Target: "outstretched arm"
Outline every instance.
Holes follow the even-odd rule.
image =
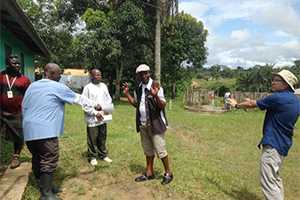
[[[253,100],[249,98],[243,99],[245,100],[239,103],[237,103],[236,99],[230,98],[229,101],[230,105],[236,108],[245,108],[245,109],[249,108],[253,108],[257,107],[256,100]]]
[[[128,102],[133,106],[136,107],[137,105],[135,100],[134,97],[132,97],[129,93],[129,87],[127,82],[125,82],[122,87],[123,88],[123,92],[127,98]]]

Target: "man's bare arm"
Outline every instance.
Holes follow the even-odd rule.
[[[123,92],[127,98],[128,102],[133,106],[136,107],[137,105],[136,101],[135,100],[129,93],[129,87],[127,82],[123,84],[122,89],[123,87]]]
[[[243,108],[247,109],[249,108],[253,108],[257,107],[256,100],[253,100],[249,98],[243,99],[245,100],[239,103],[237,103],[236,99],[231,98],[230,100],[229,98],[230,105],[236,108]]]

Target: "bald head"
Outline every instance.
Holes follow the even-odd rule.
[[[95,68],[91,70],[90,75],[90,76],[92,83],[97,84],[99,84],[102,78],[102,75],[100,70],[96,68]]]
[[[44,67],[45,78],[56,81],[59,81],[61,77],[61,70],[59,66],[57,64],[53,63],[48,63],[45,67],[45,69]]]

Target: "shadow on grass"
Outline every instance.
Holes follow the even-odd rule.
[[[12,142],[7,140],[3,138],[1,134],[0,135],[0,166],[8,165],[10,162],[11,158],[13,154],[13,144]]]
[[[37,197],[38,198],[40,191],[39,186],[36,179],[35,178],[32,172],[29,175],[28,183],[27,184],[25,190],[25,194],[30,193],[31,197],[32,195]],[[29,193],[27,192],[30,191]],[[35,194],[32,194],[33,193]]]
[[[88,175],[94,173],[97,169],[95,168],[87,171],[81,172],[77,171],[79,170],[74,169],[70,171],[69,169],[67,170],[64,169],[60,167],[58,167],[54,174],[54,180],[53,184],[59,188],[62,188],[63,182],[64,181],[67,179],[75,178],[75,177]],[[33,174],[34,173],[30,173],[29,180],[29,185],[30,185],[35,188],[36,188],[37,191],[39,191],[39,186]],[[102,166],[105,167],[109,167],[107,166]]]
[[[137,164],[130,164],[129,167],[131,172],[132,172],[136,174],[141,174],[145,173],[145,167],[141,165]],[[156,179],[161,179],[163,176],[162,172],[159,170],[154,170],[155,178]]]
[[[79,175],[79,171],[76,169],[69,170],[67,171],[64,169],[60,167],[59,166],[55,172],[55,176],[54,174],[55,180],[55,185],[58,185],[56,186],[61,187],[64,180],[67,179],[73,178],[78,176]]]
[[[263,200],[260,198],[255,194],[249,191],[248,188],[242,187],[244,188],[240,188],[236,187],[238,189],[233,189],[234,186],[231,187],[230,190],[227,190],[223,187],[216,181],[213,179],[209,177],[206,177],[208,181],[209,182],[214,185],[221,191],[227,195],[237,200]]]
[[[82,158],[87,160],[88,162],[88,152],[87,151],[83,151],[82,153],[81,151],[81,156]]]
[[[143,173],[145,171],[145,167],[141,165],[137,164],[130,164],[129,167],[131,172],[136,173],[136,174]]]

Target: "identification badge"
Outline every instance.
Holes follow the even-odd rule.
[[[8,98],[13,98],[13,92],[11,91],[7,91],[7,94]]]

